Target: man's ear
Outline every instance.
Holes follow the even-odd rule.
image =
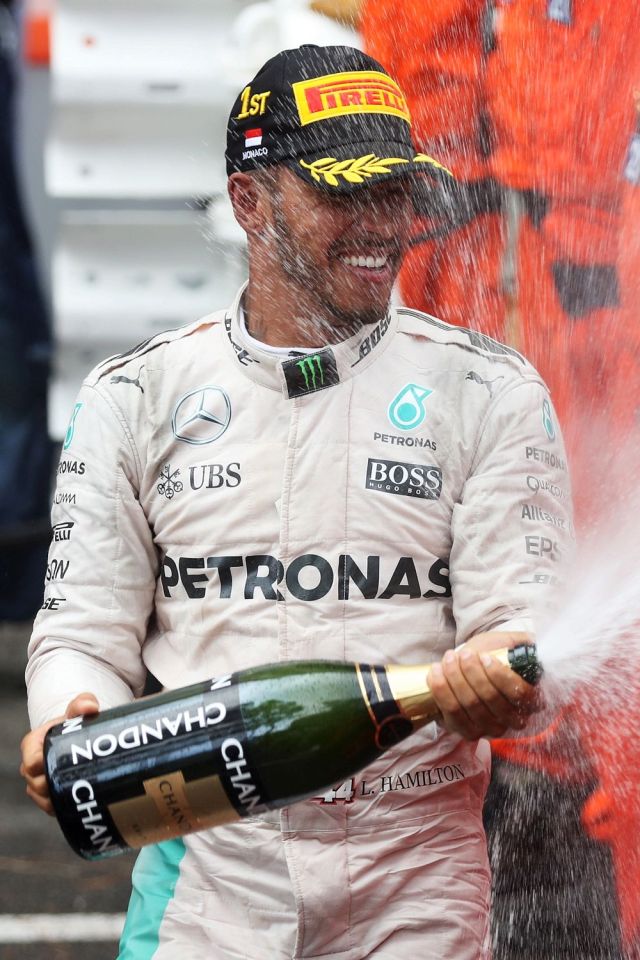
[[[228,179],[228,192],[236,220],[248,235],[260,233],[264,226],[264,196],[254,178],[246,173],[237,172],[230,175]]]

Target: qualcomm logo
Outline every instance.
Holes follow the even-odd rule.
[[[388,410],[388,417],[393,426],[401,430],[410,430],[419,426],[425,418],[425,409],[424,404],[426,400],[432,393],[431,389],[421,387],[413,383],[409,383],[403,387],[390,404]]]
[[[206,444],[216,440],[227,430],[231,417],[231,404],[228,396],[222,388],[208,385],[189,392],[178,400],[172,415],[172,427],[175,438],[191,444]]]

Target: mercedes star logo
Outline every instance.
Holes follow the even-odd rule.
[[[229,398],[223,388],[208,385],[189,392],[179,399],[174,409],[172,420],[173,433],[177,439],[193,444],[205,444],[215,441],[226,431],[231,418],[231,406]]]

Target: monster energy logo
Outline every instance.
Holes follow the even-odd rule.
[[[317,353],[284,361],[282,365],[289,397],[294,398],[318,391],[338,383],[339,379],[335,357],[332,351],[328,348]]]
[[[322,359],[318,354],[306,357],[296,363],[300,370],[303,376],[306,389],[312,388],[316,390],[316,381],[318,376],[320,386],[324,385],[324,373]]]

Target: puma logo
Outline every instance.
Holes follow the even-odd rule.
[[[132,384],[139,388],[144,395],[144,389],[140,381],[140,376],[144,365],[140,367],[137,377],[134,379],[129,378],[123,375],[115,375],[111,377],[110,382],[111,384],[122,383],[127,383]]]
[[[467,372],[466,380],[470,380],[477,383],[485,386],[491,396],[493,395],[492,390],[492,385],[499,380],[504,379],[504,376],[499,376],[491,380],[486,380],[481,377],[474,371]]]

